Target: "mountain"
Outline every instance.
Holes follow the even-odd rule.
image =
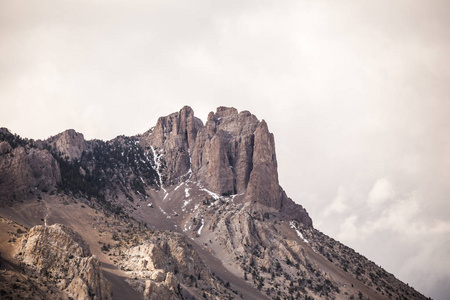
[[[233,108],[221,107],[209,114],[206,123],[195,117],[192,109],[186,106],[178,112],[159,118],[156,125],[143,134],[129,137],[121,136],[109,141],[85,140],[81,133],[69,130],[44,140],[24,139],[4,128],[0,129],[0,265],[1,299],[193,299],[428,299],[358,253],[315,229],[307,211],[288,197],[279,184],[274,137],[264,120],[260,121],[248,111],[239,112]]]

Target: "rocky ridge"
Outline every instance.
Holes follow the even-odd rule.
[[[45,223],[33,228],[21,244],[18,258],[28,273],[16,275],[26,278],[40,277],[55,295],[91,299],[109,296],[99,261],[89,253],[89,247],[100,253],[103,259],[126,274],[123,278],[146,299],[345,299],[357,297],[367,299],[426,299],[424,297],[357,253],[315,230],[307,211],[289,198],[279,184],[274,137],[265,121],[246,111],[240,112],[233,108],[221,107],[209,114],[205,124],[195,116],[191,107],[184,107],[180,111],[159,119],[156,126],[143,134],[130,137],[120,136],[110,141],[84,140],[83,134],[69,130],[43,141],[23,139],[0,128],[0,207],[9,205],[8,213],[18,210],[18,219],[23,220],[23,207],[30,205],[41,208],[41,223],[36,216],[33,225]],[[58,221],[73,227],[73,221],[65,206],[91,211],[95,223],[87,222],[102,240],[109,235],[108,242],[94,242],[89,238],[89,246],[73,230],[61,225],[47,226],[49,206],[59,204]],[[44,298],[50,292],[38,289]],[[80,269],[89,276],[80,275]],[[51,254],[53,248],[60,250]]]
[[[109,286],[103,277],[98,260],[91,254],[88,246],[77,233],[61,224],[55,224],[50,226],[36,226],[31,229],[27,235],[23,238],[22,243],[18,250],[18,257],[24,268],[27,269],[29,274],[39,274],[47,278],[47,281],[66,293],[68,297],[76,299],[86,299],[103,300],[112,299]]]
[[[159,119],[157,125],[149,131],[143,134],[140,141],[141,145],[159,152],[160,165],[165,166],[159,169],[163,185],[171,185],[188,178],[201,184],[215,193],[222,195],[245,194],[245,201],[257,203],[290,213],[293,217],[308,225],[312,225],[312,221],[304,209],[288,198],[279,184],[274,138],[265,121],[260,121],[248,111],[238,112],[235,108],[219,107],[215,113],[210,113],[204,126],[199,119],[195,118],[192,109],[187,106],[178,112]]]

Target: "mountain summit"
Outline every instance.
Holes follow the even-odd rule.
[[[221,107],[209,114],[206,123],[195,117],[192,109],[186,105],[178,112],[159,118],[156,125],[145,133],[130,137],[121,136],[109,141],[85,140],[83,135],[71,129],[42,141],[21,138],[4,128],[0,129],[0,229],[1,297],[40,299],[56,298],[62,299],[287,299],[426,299],[425,297],[358,253],[316,230],[305,208],[290,199],[279,184],[274,138],[266,122],[246,111],[238,112],[235,108]]]

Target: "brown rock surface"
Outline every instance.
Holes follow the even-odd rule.
[[[194,117],[194,112],[190,107],[186,106],[178,112],[165,117],[160,117],[155,127],[144,133],[141,139],[141,145],[147,148],[154,147],[158,152],[162,152],[162,157],[165,167],[164,173],[165,177],[165,184],[169,185],[177,182],[182,177],[188,174],[190,169],[190,153],[193,149],[198,129],[202,127],[203,125],[200,119]]]
[[[194,179],[203,183],[211,190],[219,194],[228,194],[245,193],[253,164],[252,160],[253,152],[253,134],[259,122],[255,116],[246,111],[240,113],[234,108],[219,107],[215,113],[209,113],[207,124],[199,131],[194,150],[192,154],[192,166]]]
[[[235,108],[219,107],[215,113],[211,112],[204,127],[199,119],[195,118],[193,110],[189,107],[184,107],[181,111],[159,119],[155,127],[143,135],[140,143],[149,149],[153,147],[158,158],[161,176],[165,181],[165,185],[170,185],[182,180],[189,178],[200,183],[210,190],[220,195],[246,194],[245,201],[254,202],[280,210],[283,205],[283,191],[279,185],[278,178],[274,139],[273,134],[269,132],[267,124],[264,120],[260,122],[256,117],[247,111],[238,112]]]
[[[83,134],[79,133],[72,129],[70,129],[48,139],[46,142],[59,153],[62,153],[62,157],[67,156],[69,160],[79,159],[84,151],[86,150],[87,146]]]
[[[18,258],[22,263],[24,267],[45,277],[51,282],[74,299],[112,299],[108,284],[103,277],[98,259],[90,254],[89,248],[79,235],[72,230],[60,224],[55,224],[47,227],[39,225],[32,228],[24,238],[21,245],[18,250]]]
[[[61,176],[59,167],[56,161],[50,153],[46,150],[40,150],[35,148],[19,147],[12,149],[7,142],[2,142],[0,146],[1,151],[0,158],[0,203],[13,203],[11,201],[23,199],[31,191],[36,189],[40,192],[42,190],[50,190],[54,188],[56,184],[61,181]]]
[[[247,201],[256,202],[277,209],[281,209],[281,189],[278,182],[277,164],[275,150],[274,138],[273,134],[269,132],[266,122],[264,120],[259,123],[254,135],[253,166],[245,198]]]

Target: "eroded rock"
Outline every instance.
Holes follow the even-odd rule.
[[[87,245],[77,233],[67,227],[60,224],[56,224],[49,226],[43,226],[39,225],[32,228],[22,241],[22,243],[18,250],[19,255],[17,256],[25,268],[29,269],[29,272],[34,272],[46,278],[69,296],[75,299],[88,299],[101,300],[112,299],[109,286],[102,274],[99,262],[95,256],[92,256]]]

